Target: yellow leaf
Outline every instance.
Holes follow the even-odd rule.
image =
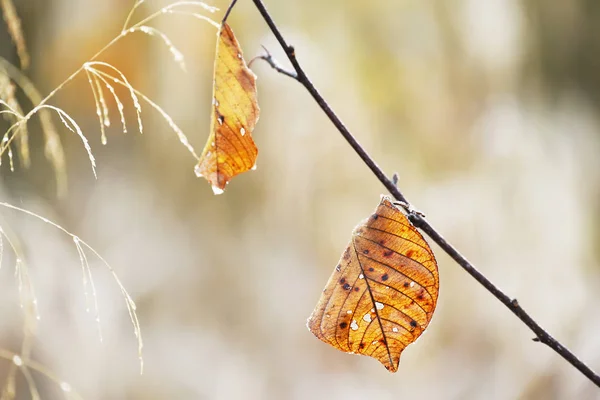
[[[360,224],[354,229],[351,240],[329,280],[314,311],[308,320],[307,327],[319,339],[344,352],[361,354],[376,358],[391,372],[397,372],[401,352],[418,338],[429,324],[437,303],[439,284],[437,264],[432,251],[421,235],[399,208],[384,195],[374,214]]]
[[[259,116],[259,107],[257,103],[256,82],[256,76],[247,66],[240,47],[231,28],[224,22],[218,33],[218,38],[214,71],[213,94],[211,125],[211,134],[195,169],[197,175],[205,177],[211,184],[216,195],[222,193],[228,183],[234,176],[254,168],[258,150],[252,138],[252,133]]]

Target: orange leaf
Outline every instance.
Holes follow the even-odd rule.
[[[240,46],[228,24],[223,23],[218,33],[214,72],[212,112],[211,121],[211,133],[195,170],[197,176],[204,176],[211,184],[215,194],[221,194],[232,177],[254,168],[258,150],[252,138],[252,133],[259,116],[259,107],[257,103],[256,82],[256,76],[247,66],[242,54]]]
[[[401,352],[418,338],[429,324],[437,302],[439,287],[439,278],[436,260],[428,244],[399,208],[383,195],[381,201],[374,214],[360,224],[354,229],[351,240],[329,280],[314,311],[308,320],[307,326],[316,337],[342,351],[375,357],[391,372],[397,372]]]

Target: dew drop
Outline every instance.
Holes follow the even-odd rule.
[[[224,117],[219,115],[217,119],[217,120],[220,126],[221,125],[222,125],[224,121]]]
[[[217,106],[218,108],[219,104],[219,103],[217,99],[215,98],[213,98],[213,105]]]
[[[217,195],[223,194],[224,192],[224,190],[215,185],[212,185],[212,189],[214,194]]]
[[[335,268],[337,272],[340,272],[341,270],[340,265],[337,265]]]
[[[12,359],[13,363],[17,366],[22,366],[23,364],[22,358],[18,355],[14,355]]]
[[[377,310],[380,310],[384,308],[384,304],[380,303],[381,302],[377,302],[375,303]]]
[[[105,134],[102,134],[101,137],[101,143],[102,145],[106,145],[107,143],[107,138]]]
[[[359,279],[364,279],[364,275],[362,274],[360,274],[359,277]]]
[[[363,320],[366,322],[371,322],[372,320],[371,315],[368,313],[363,316]]]
[[[392,331],[394,332],[398,332],[398,328],[397,327],[393,327]]]
[[[72,389],[70,384],[66,382],[61,382],[60,385],[61,390],[63,390],[65,392],[71,392]]]
[[[415,282],[413,281],[411,281],[410,286],[411,288],[415,286]]]
[[[356,321],[357,320],[353,320],[350,326],[352,330],[356,331],[357,329],[358,331],[358,325]]]
[[[351,310],[347,310],[347,314],[352,314],[352,311]]]
[[[241,135],[244,136],[246,132],[245,128],[242,127],[240,130]]]
[[[255,171],[257,169],[257,165],[255,163],[251,169],[253,171]]]
[[[242,59],[242,54],[240,53],[237,54],[238,59]]]

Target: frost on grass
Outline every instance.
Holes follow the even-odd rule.
[[[130,29],[143,25],[161,15],[162,14],[180,14],[192,16],[208,22],[218,29],[220,25],[213,20],[203,15],[196,12],[187,10],[189,8],[199,8],[210,13],[218,12],[218,8],[209,5],[203,2],[197,1],[180,1],[174,2],[163,7],[130,27],[129,24],[136,10],[142,2],[138,1],[131,10],[126,20],[122,30],[122,35],[126,33]]]
[[[24,133],[25,125],[34,113],[38,112],[40,120],[41,128],[44,138],[44,155],[53,168],[57,187],[56,188],[57,194],[60,198],[66,194],[67,182],[64,153],[60,138],[51,116],[51,112],[49,109],[31,110],[27,115],[20,115],[23,121],[23,125],[21,129],[15,132],[17,138]],[[23,72],[5,59],[0,56],[0,69],[20,88],[22,92],[32,104],[41,104],[44,100],[35,86]],[[19,145],[21,138],[16,144]]]
[[[32,116],[39,113],[40,120],[45,142],[45,156],[51,162],[56,178],[58,197],[66,195],[66,174],[64,154],[60,139],[52,120],[51,111],[55,111],[64,125],[70,130],[79,135],[87,152],[95,175],[95,161],[88,141],[75,121],[62,109],[46,104],[52,97],[81,72],[85,71],[92,91],[101,132],[101,143],[107,144],[105,128],[110,126],[109,110],[104,90],[108,90],[114,98],[120,116],[123,132],[127,132],[123,103],[117,95],[111,82],[121,85],[128,89],[136,112],[139,131],[143,134],[143,126],[141,116],[141,106],[136,93],[161,114],[178,137],[180,141],[196,159],[199,159],[187,138],[169,115],[160,107],[134,88],[123,73],[116,66],[96,60],[105,50],[130,33],[139,31],[148,35],[159,37],[167,47],[176,62],[185,70],[184,57],[165,33],[147,24],[159,16],[169,14],[190,16],[207,22],[218,29],[220,25],[201,12],[215,13],[217,8],[200,1],[176,1],[171,3],[130,25],[130,21],[145,0],[136,0],[133,5],[126,19],[120,34],[44,98],[39,93],[23,72],[0,56],[0,97],[1,101],[0,114],[10,119],[12,124],[0,143],[0,163],[5,152],[14,171],[13,140],[24,167],[29,166],[30,160],[27,125]],[[11,0],[0,0],[0,4],[9,26],[11,36],[17,45],[25,49],[20,30],[20,22],[17,17]],[[12,81],[21,89],[35,107],[25,115],[16,101],[15,88]],[[20,52],[19,56],[28,54]]]
[[[57,113],[61,121],[68,129],[77,134],[80,138],[87,152],[92,168],[95,177],[97,177],[96,170],[96,166],[95,159],[93,155],[92,151],[86,136],[83,133],[80,127],[71,116],[67,114],[64,110],[54,106],[44,104],[40,106],[35,107],[40,109],[45,108],[51,109]]]
[[[125,84],[124,85],[129,91],[131,96],[134,107],[136,111],[139,130],[140,134],[144,133],[143,132],[143,126],[141,118],[141,106],[140,104],[134,88],[129,82],[125,76],[119,69],[108,63],[97,61],[90,62],[86,62],[84,67],[86,70],[95,69],[94,66],[99,66],[108,68],[115,72]]]
[[[108,114],[108,109],[104,97],[103,92],[96,80],[92,81],[92,77],[86,69],[86,74],[92,91],[96,108],[96,113],[98,118],[101,131],[101,142],[104,146],[107,142],[105,127],[110,125],[110,122]]]
[[[187,137],[167,112],[145,95],[135,88],[131,87],[136,94],[159,113],[178,137],[179,140],[196,159],[199,159],[193,147],[190,143]],[[89,71],[96,75],[104,81],[108,85],[107,79],[113,82],[128,88],[127,83],[105,72],[91,68]]]
[[[103,84],[109,91],[113,97],[117,107],[120,117],[122,128],[122,132],[126,135],[127,130],[124,112],[124,106],[117,94],[113,86],[101,75],[97,74],[96,70],[92,68],[88,68],[86,71],[93,92],[94,92],[94,85],[96,88],[96,92],[103,93],[102,86]],[[100,124],[106,125],[107,121],[109,122],[108,115],[108,109],[106,109],[103,121],[99,120]],[[105,138],[101,143],[106,144]],[[97,101],[97,109],[100,105]],[[92,79],[95,82],[92,85]],[[97,94],[94,94],[95,99]]]
[[[79,256],[82,270],[84,293],[86,297],[86,309],[89,309],[88,298],[88,284],[91,289],[91,294],[93,299],[100,338],[102,340],[100,329],[100,321],[96,290],[93,279],[86,252],[91,252],[105,267],[110,273],[117,284],[121,292],[125,302],[138,344],[138,354],[140,362],[140,367],[143,368],[143,360],[142,355],[143,343],[141,333],[141,329],[137,315],[135,303],[125,288],[112,266],[92,247],[84,241],[61,226],[44,217],[30,211],[5,202],[0,202],[0,206],[26,214],[52,226],[70,237],[73,241]],[[17,260],[16,274],[19,280],[19,293],[24,282],[30,282],[26,284],[29,293],[31,293],[31,303],[37,308],[37,303],[29,277],[27,269],[23,267],[22,257],[17,256]],[[0,228],[0,238],[2,234],[18,256],[19,253],[16,246],[12,243],[7,235]],[[2,244],[0,249],[4,249]]]
[[[161,38],[164,43],[167,47],[171,54],[174,60],[180,67],[184,71],[186,71],[186,68],[183,54],[177,49],[167,35],[161,31],[155,28],[145,25],[134,27],[129,29],[130,32],[134,32],[139,31],[146,34],[150,36],[155,36]]]

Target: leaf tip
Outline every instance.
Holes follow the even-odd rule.
[[[224,190],[219,187],[216,185],[212,185],[212,188],[214,195],[219,195],[224,193]]]
[[[194,169],[194,170],[196,177],[200,178],[203,177],[202,170],[200,166],[200,164],[197,164]]]

